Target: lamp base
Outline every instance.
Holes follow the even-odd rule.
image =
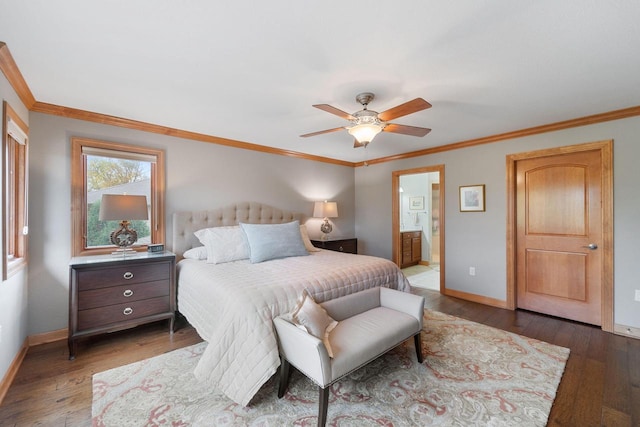
[[[123,258],[128,254],[135,254],[136,252],[131,247],[137,240],[137,232],[129,227],[130,224],[129,221],[123,220],[120,224],[120,229],[113,231],[110,235],[110,239],[111,243],[119,247],[116,251],[112,252],[112,255],[120,256],[121,254]]]
[[[137,251],[133,250],[133,249],[129,247],[127,248],[121,248],[116,250],[111,253],[111,255],[126,257],[128,255],[132,255],[137,253]]]
[[[129,221],[123,220],[120,224],[121,228],[112,232],[110,236],[110,241],[115,245],[121,247],[125,247],[132,246],[137,240],[137,232],[129,227],[130,224]]]
[[[332,226],[328,219],[329,218],[325,218],[323,224],[322,223],[320,229],[323,234],[321,236],[321,240],[324,241],[328,240],[329,236],[329,235],[332,231]]]
[[[129,228],[129,221],[121,221],[119,229],[111,233],[109,239],[113,244],[122,248],[126,248],[133,245],[134,243],[138,241],[138,233],[136,233],[136,230]]]

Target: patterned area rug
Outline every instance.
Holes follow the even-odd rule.
[[[329,401],[327,426],[545,426],[569,353],[567,349],[426,309],[423,336],[424,364],[417,364],[411,340],[355,372],[332,387]],[[317,386],[294,370],[287,394],[281,399],[277,399],[277,377],[273,377],[265,384],[247,407],[240,406],[195,379],[192,372],[206,344],[200,344],[93,375],[93,426],[311,426],[317,424],[318,398]]]

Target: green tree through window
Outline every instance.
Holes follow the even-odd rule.
[[[116,194],[145,195],[148,203],[151,191],[150,176],[150,163],[145,161],[106,157],[94,155],[87,155],[87,247],[95,247],[111,245],[110,234],[119,228],[119,221],[99,221],[99,214],[102,194]],[[136,231],[138,236],[138,243],[150,243],[151,232],[148,219],[131,221],[130,227]]]
[[[124,184],[136,182],[149,178],[148,167],[145,174],[144,165],[139,161],[120,159],[115,159],[93,156],[89,156],[88,163],[89,170],[87,176],[88,191],[98,190]]]

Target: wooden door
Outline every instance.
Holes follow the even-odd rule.
[[[516,244],[517,252],[516,269],[517,307],[597,325],[602,325],[601,297],[603,232],[602,227],[602,161],[600,150],[592,150],[520,160],[516,162]]]

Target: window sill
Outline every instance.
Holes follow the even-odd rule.
[[[7,280],[16,274],[27,266],[27,261],[25,257],[19,258],[12,258],[7,260],[5,266],[3,277],[3,280]]]

